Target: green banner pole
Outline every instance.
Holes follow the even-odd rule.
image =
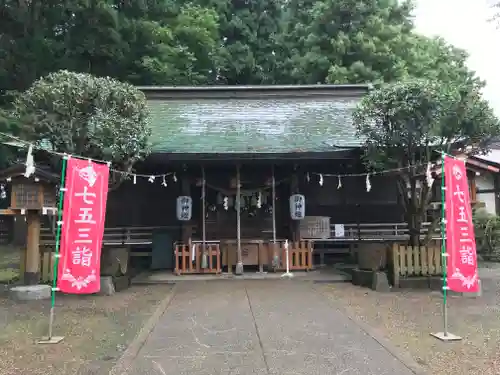
[[[446,241],[446,230],[445,207],[445,198],[446,194],[445,177],[445,155],[443,152],[441,159],[442,162],[441,173],[442,178],[441,183],[441,250],[443,273],[443,334],[446,338],[448,335],[448,323],[447,300],[447,264]]]
[[[443,341],[454,341],[461,340],[461,337],[460,337],[448,332],[448,318],[447,297],[448,293],[447,276],[447,260],[448,254],[446,250],[446,239],[447,235],[446,230],[446,209],[445,205],[446,199],[446,191],[447,187],[445,183],[445,157],[449,155],[443,152],[441,154],[441,250],[442,266],[443,270],[442,275],[443,278],[442,283],[443,307],[443,332],[433,333],[431,335]]]
[[[67,162],[67,158],[65,155],[62,160],[62,165],[59,196],[57,218],[57,224],[55,242],[55,250],[53,270],[53,276],[51,296],[51,304],[49,320],[48,336],[37,342],[40,344],[55,344],[61,342],[64,337],[62,336],[53,336],[53,328],[55,308],[55,299],[57,288],[57,276],[60,254],[60,250],[61,228],[63,224],[62,219],[62,215],[65,187],[64,187]]]

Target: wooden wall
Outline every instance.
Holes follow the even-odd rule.
[[[337,190],[338,181],[337,177],[324,177],[324,183],[321,187],[315,178],[308,183],[299,173],[299,191],[306,196],[306,216],[330,216],[332,223],[397,223],[403,221],[403,213],[399,204],[396,183],[390,176],[374,176],[370,177],[371,191],[367,193],[365,177],[346,177],[341,180],[343,186]],[[132,226],[166,226],[181,229],[181,223],[176,218],[176,197],[181,194],[180,174],[178,183],[169,182],[168,187],[161,186],[161,179],[149,184],[146,178],[137,179],[137,185],[127,180],[117,191],[109,192],[106,223],[107,227]],[[236,237],[236,211],[232,208],[226,211],[219,206],[215,212],[207,210],[206,229],[207,240]],[[286,174],[291,172],[282,170],[277,177],[276,225],[278,238],[288,237],[290,232],[288,200],[290,193],[290,179],[282,180]],[[261,208],[254,217],[243,211],[241,218],[241,238],[272,238],[272,216]],[[217,188],[230,189],[230,179],[234,177],[234,169],[206,170],[207,181],[206,196],[208,205],[217,203]],[[199,183],[199,173],[189,174],[191,195],[193,199],[193,219],[191,223],[195,226],[193,238],[202,239],[201,187]],[[251,189],[257,186],[266,186],[266,180],[270,177],[269,170],[261,171],[248,168],[242,171],[243,189]]]
[[[342,186],[338,190],[338,177],[324,177],[324,183],[321,187],[316,180],[309,183],[301,181],[300,190],[306,197],[306,216],[331,216],[331,223],[345,224],[350,223],[398,223],[403,221],[403,211],[398,202],[398,194],[395,180],[389,176],[370,176],[371,190],[366,192],[366,177],[346,177],[341,179]]]
[[[167,187],[161,186],[162,180],[157,178],[152,184],[146,178],[137,178],[137,183],[135,184],[130,180],[124,181],[119,188],[108,193],[106,216],[106,227],[139,226],[166,226],[180,228],[180,223],[176,218],[176,198],[180,193],[180,182],[174,183],[170,180]]]
[[[338,181],[336,177],[324,177],[324,186],[319,186],[317,176],[311,177],[310,182],[306,182],[305,171],[298,171],[297,176],[299,183],[299,192],[306,196],[306,216],[331,216],[331,223],[396,223],[404,221],[402,210],[399,204],[396,183],[390,176],[371,176],[371,191],[367,193],[365,177],[342,177],[342,187],[337,189]],[[202,239],[201,188],[199,182],[201,175],[200,165],[193,165],[187,173],[177,172],[178,181],[174,183],[169,177],[167,187],[161,186],[162,180],[158,178],[152,184],[145,178],[138,178],[135,185],[132,180],[124,181],[119,188],[108,193],[106,227],[131,227],[154,226],[169,227],[176,241],[181,241],[181,231],[182,223],[176,219],[176,197],[182,194],[181,181],[184,176],[189,180],[190,194],[193,199],[193,220],[188,224],[194,226],[193,239]],[[291,177],[294,172],[292,164],[276,168],[277,191],[276,212],[277,238],[289,238],[293,226],[289,217],[289,202]],[[219,206],[216,212],[208,211],[207,226],[207,240],[213,239],[236,238],[236,213],[232,207],[227,212]],[[262,209],[253,217],[246,213],[242,213],[241,230],[242,238],[272,238],[272,215]],[[207,183],[207,203],[217,203],[217,187],[230,190],[230,180],[235,177],[235,168],[231,166],[206,169]],[[243,190],[266,186],[270,192],[269,180],[271,175],[271,166],[247,166],[242,169]],[[325,169],[324,173],[354,173],[358,170],[331,170]]]

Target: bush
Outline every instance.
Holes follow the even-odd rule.
[[[481,208],[474,211],[473,218],[476,240],[477,252],[484,260],[500,261],[500,217],[489,213],[483,208]]]

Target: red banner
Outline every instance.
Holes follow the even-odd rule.
[[[57,286],[61,292],[76,294],[91,294],[100,291],[100,260],[105,217],[109,172],[109,167],[105,164],[98,164],[85,160],[70,158],[67,162],[62,223],[62,229]]]
[[[446,186],[445,195],[446,240],[447,264],[447,284],[450,290],[457,292],[478,292],[479,289],[475,238],[470,199],[468,180],[464,161],[449,157],[445,157],[444,164],[445,186]]]

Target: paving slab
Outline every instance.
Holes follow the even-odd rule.
[[[414,373],[356,324],[333,306],[331,302],[315,289],[313,283],[299,282],[292,280],[233,280],[235,281],[186,282],[180,283],[170,304],[140,351],[127,375],[157,374],[162,375],[288,375],[338,374],[351,375],[409,375]]]
[[[315,374],[376,375],[396,374],[400,375],[413,374],[408,368],[351,320],[337,309],[309,284],[288,282],[265,287],[256,283],[247,283],[247,291],[254,316],[260,335],[270,374],[282,375],[289,374],[311,375]]]

